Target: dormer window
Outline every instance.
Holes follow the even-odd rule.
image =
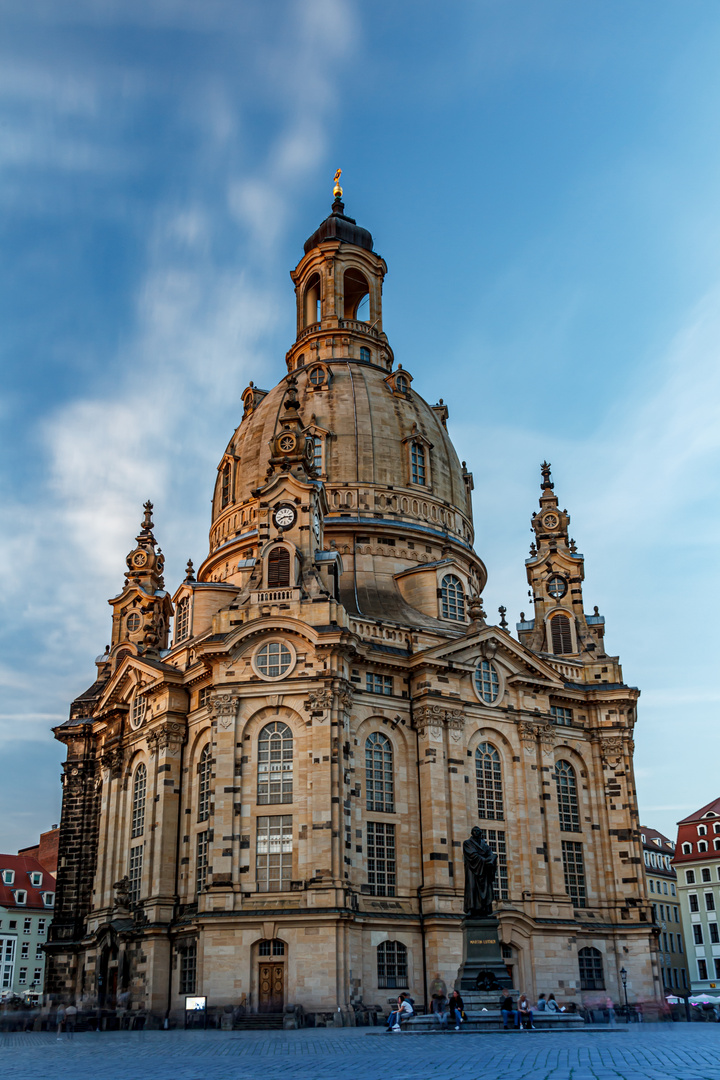
[[[697,832],[699,836],[705,836],[707,833],[707,827],[704,825],[699,825],[697,828]]]
[[[230,497],[231,467],[229,462],[226,462],[222,469],[221,490],[221,508],[225,508],[230,502]]]
[[[175,644],[179,644],[189,636],[190,626],[190,601],[188,596],[184,596],[178,603],[176,611],[175,628]]]
[[[682,843],[682,853],[686,855],[692,854],[693,846],[691,843]]]
[[[425,486],[427,473],[426,462],[426,453],[425,446],[416,440],[411,443],[411,482],[418,485]]]
[[[18,906],[25,906],[27,902],[27,891],[25,890],[18,889],[13,891],[15,902]]]
[[[326,368],[321,365],[316,365],[310,369],[308,377],[311,387],[317,390],[327,385],[328,381],[328,373]]]
[[[45,892],[43,895],[43,901],[46,907],[54,907],[55,896],[54,892]]]
[[[395,382],[395,387],[397,392],[405,394],[409,391],[409,384],[406,376],[402,375],[397,375]]]
[[[441,584],[441,614],[443,618],[464,622],[465,618],[465,598],[463,585],[460,579],[454,575],[450,574],[443,577]]]
[[[9,886],[13,885],[14,883],[15,874],[14,870],[8,869],[2,870],[2,880],[4,885]]]
[[[30,876],[31,885],[36,888],[41,888],[43,876],[41,872],[30,872],[29,876]]]
[[[706,852],[708,849],[708,845],[707,841],[702,840],[698,842],[698,852]]]

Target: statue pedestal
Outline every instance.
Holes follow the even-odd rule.
[[[512,983],[502,957],[499,939],[499,920],[493,915],[482,918],[474,918],[466,917],[463,921],[463,958],[455,986],[463,996],[468,991],[480,991],[492,995],[493,1000],[497,1001],[498,991],[512,988]]]

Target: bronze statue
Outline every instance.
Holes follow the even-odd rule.
[[[497,855],[483,838],[479,826],[474,826],[471,831],[471,836],[463,844],[463,851],[465,875],[464,910],[469,917],[482,918],[492,914],[493,896],[493,888],[497,870]]]

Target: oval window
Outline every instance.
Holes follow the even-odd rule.
[[[556,575],[551,577],[547,583],[547,590],[550,596],[557,600],[561,598],[567,593],[567,583],[564,578]]]
[[[309,379],[311,384],[316,387],[322,385],[325,381],[325,370],[321,367],[314,367],[309,374]]]
[[[475,687],[479,698],[486,703],[493,703],[498,700],[500,692],[500,682],[498,673],[494,664],[487,660],[482,660],[478,665],[475,672]]]
[[[139,629],[141,620],[139,614],[135,613],[132,613],[127,617],[126,624],[128,632],[134,632]]]
[[[259,674],[264,677],[273,679],[282,677],[289,671],[293,663],[293,655],[290,649],[284,642],[274,641],[262,646],[257,652],[255,658],[255,666]]]

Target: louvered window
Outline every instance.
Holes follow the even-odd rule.
[[[552,650],[554,654],[567,654],[573,652],[573,648],[570,622],[569,617],[563,614],[557,614],[551,620],[551,638]]]
[[[287,587],[290,583],[290,554],[287,548],[278,546],[272,549],[268,558],[268,587]]]

